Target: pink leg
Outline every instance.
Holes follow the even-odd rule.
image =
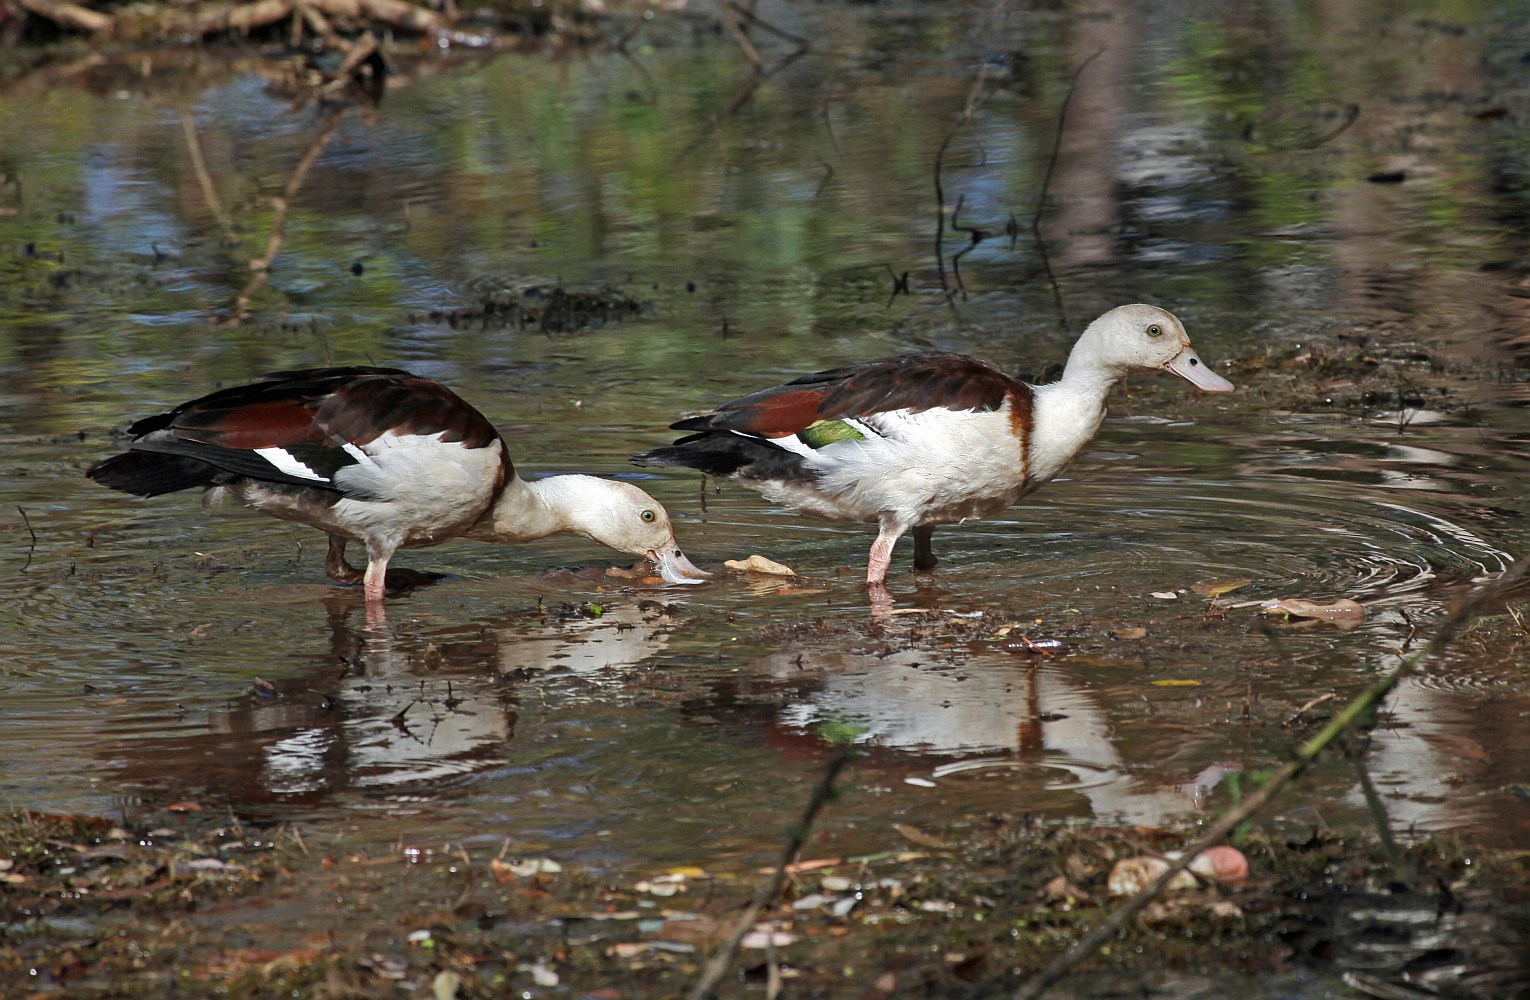
[[[879,533],[871,548],[868,562],[866,583],[871,584],[882,584],[891,562],[894,545],[903,532],[903,528],[888,519],[882,519]]]
[[[387,556],[380,558],[373,558],[369,562],[364,575],[364,591],[365,601],[368,606],[380,605],[384,602],[386,591],[386,578]]]

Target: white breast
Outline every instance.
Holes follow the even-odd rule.
[[[503,459],[503,447],[499,440],[479,449],[440,440],[441,435],[398,435],[390,432],[352,451],[359,461],[338,471],[333,480],[346,496],[331,505],[262,484],[246,484],[236,488],[241,499],[265,512],[357,539],[376,533],[397,540],[403,546],[429,545],[460,534],[477,521],[491,506]]]
[[[987,412],[928,410],[919,413],[903,410],[877,414],[861,421],[872,432],[863,440],[839,441],[808,457],[807,464],[820,476],[815,490],[786,483],[760,486],[766,497],[804,510],[839,519],[870,520],[889,512],[909,524],[952,522],[1007,506],[1026,489],[1024,442],[1016,435],[1007,401],[999,411]]]

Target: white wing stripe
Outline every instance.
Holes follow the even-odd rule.
[[[254,449],[255,453],[261,456],[280,472],[289,476],[325,483],[329,482],[328,478],[314,471],[293,455],[281,447],[269,447]]]

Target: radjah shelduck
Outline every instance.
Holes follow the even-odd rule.
[[[1132,370],[1166,369],[1211,394],[1233,391],[1234,385],[1200,360],[1178,318],[1153,305],[1131,304],[1111,309],[1088,326],[1075,343],[1060,380],[1037,387],[1012,377],[987,362],[954,353],[919,353],[881,359],[812,374],[723,403],[713,412],[680,420],[670,428],[691,432],[671,445],[634,455],[632,461],[641,466],[685,466],[753,488],[771,500],[827,519],[876,522],[879,532],[870,550],[865,580],[874,588],[882,588],[897,539],[912,531],[916,570],[935,567],[931,541],[934,528],[1001,511],[1060,473],[1095,435],[1104,417],[1108,392]]]
[[[93,465],[86,475],[110,488],[147,497],[199,487],[212,502],[227,494],[262,512],[315,527],[329,535],[326,573],[340,583],[362,583],[367,606],[380,609],[387,589],[389,561],[399,548],[434,545],[458,537],[496,543],[519,543],[562,532],[579,533],[619,551],[647,558],[668,583],[700,583],[705,577],[679,549],[664,506],[631,484],[580,475],[561,475],[528,482],[518,476],[502,436],[482,414],[441,383],[393,368],[346,367],[277,372],[258,382],[220,390],[130,425],[128,451]],[[365,544],[368,560],[365,573],[347,563],[344,552],[350,540]]]

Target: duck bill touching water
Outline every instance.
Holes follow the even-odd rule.
[[[935,527],[991,514],[1007,507],[1059,474],[1095,435],[1104,417],[1108,392],[1131,371],[1161,369],[1180,376],[1205,393],[1231,393],[1235,386],[1200,360],[1178,318],[1152,305],[1132,304],[1113,308],[1091,323],[1077,339],[1060,380],[1037,387],[1014,378],[985,361],[953,353],[908,354],[815,373],[726,402],[711,413],[679,420],[670,428],[690,432],[671,445],[634,455],[633,462],[643,466],[685,466],[753,488],[772,501],[827,519],[876,522],[879,531],[869,553],[866,582],[881,597],[895,542],[908,531],[914,535],[914,568],[927,571],[937,565],[931,542]]]
[[[695,584],[707,577],[686,558],[676,542],[665,507],[631,484],[580,475],[562,475],[529,482],[518,477],[502,437],[484,416],[441,383],[391,368],[349,367],[277,372],[256,383],[220,390],[132,424],[128,449],[89,468],[87,476],[110,488],[147,497],[193,488],[206,489],[209,501],[228,493],[261,512],[318,528],[330,537],[325,571],[338,582],[363,585],[367,608],[379,616],[391,574],[394,585],[421,582],[427,575],[388,570],[389,560],[399,548],[434,545],[459,536],[494,543],[519,543],[562,532],[577,533],[622,552],[647,558],[668,584]],[[363,542],[369,559],[364,573],[348,564],[344,552],[349,541]]]

